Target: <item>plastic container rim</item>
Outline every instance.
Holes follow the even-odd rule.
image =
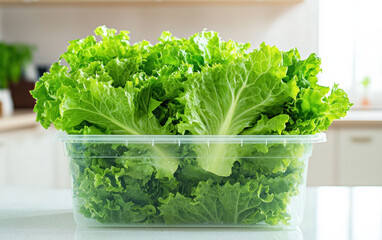
[[[225,143],[229,144],[236,143],[256,143],[260,144],[277,143],[281,143],[285,144],[290,143],[299,143],[301,144],[326,142],[326,133],[319,133],[312,135],[72,135],[60,132],[56,135],[56,139],[65,143],[126,143],[156,144],[187,144],[210,143]]]

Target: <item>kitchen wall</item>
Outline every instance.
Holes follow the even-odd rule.
[[[2,29],[3,25],[2,16],[2,9],[0,6],[0,40],[2,40]]]
[[[58,59],[59,55],[65,51],[69,40],[83,37],[92,34],[93,29],[99,25],[105,25],[121,30],[130,30],[132,42],[146,39],[154,43],[163,30],[168,30],[180,37],[185,37],[204,28],[220,32],[224,39],[231,38],[235,40],[244,42],[249,41],[255,46],[264,41],[269,44],[273,44],[284,50],[296,47],[300,50],[303,56],[318,50],[318,0],[306,0],[300,3],[204,3],[200,4],[182,3],[121,4],[71,5],[33,5],[3,6],[3,38],[7,41],[14,41],[31,43],[37,45],[39,49],[35,55],[35,64],[50,64]]]

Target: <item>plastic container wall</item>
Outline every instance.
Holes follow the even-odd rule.
[[[68,135],[62,134],[60,138],[64,143],[66,153],[70,160],[70,171],[72,178],[73,199],[75,219],[78,224],[87,226],[174,227],[213,227],[296,226],[300,224],[303,214],[308,162],[312,152],[312,144],[325,141],[325,134],[298,136],[168,136]]]

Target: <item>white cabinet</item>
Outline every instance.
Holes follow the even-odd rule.
[[[339,163],[338,176],[338,185],[382,185],[382,129],[372,129],[356,128],[348,129],[344,128],[339,130],[338,135],[338,159]]]
[[[322,144],[315,144],[313,148],[313,154],[309,161],[308,180],[308,185],[312,186],[333,185],[353,186],[378,185],[382,185],[382,126],[375,125],[371,127],[366,124],[353,126],[351,125],[338,126],[338,123],[336,127],[331,127],[327,133],[327,142]]]
[[[334,185],[336,176],[336,167],[335,154],[337,150],[335,146],[336,138],[336,129],[332,129],[326,133],[327,137],[327,142],[321,143],[313,144],[313,150],[311,158],[309,159],[307,184],[311,186]]]
[[[5,158],[6,149],[5,146],[5,142],[3,138],[2,140],[0,136],[0,185],[3,185],[6,181],[6,174],[7,172]]]
[[[42,129],[41,127],[36,127],[14,131],[0,133],[0,185],[23,186],[36,186],[43,187],[66,188],[70,187],[67,159],[64,155],[62,143],[58,142],[54,138],[55,131]]]

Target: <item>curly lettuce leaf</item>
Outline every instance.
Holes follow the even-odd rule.
[[[287,83],[281,80],[285,77],[287,69],[282,66],[282,55],[278,48],[262,45],[260,49],[250,54],[248,60],[234,61],[227,65],[218,65],[214,67],[204,69],[200,74],[196,74],[185,83],[189,86],[181,100],[186,106],[184,114],[180,116],[182,120],[178,125],[178,130],[182,133],[188,132],[194,135],[236,135],[241,133],[246,127],[250,127],[262,113],[277,114],[281,112],[284,104],[296,97],[299,91],[294,80]],[[196,152],[202,157],[199,162],[201,168],[221,176],[230,176],[232,164],[235,160],[235,151],[229,146],[222,144],[217,144],[213,146],[198,146]]]
[[[281,114],[269,119],[266,115],[262,115],[260,120],[258,120],[254,126],[250,128],[245,129],[241,134],[246,135],[272,135],[273,133],[280,134],[281,134],[283,130],[284,130],[289,119],[289,116],[285,114]]]
[[[195,224],[199,225],[208,224],[255,224],[264,221],[269,224],[275,225],[281,222],[286,223],[290,217],[286,213],[285,208],[291,195],[290,189],[294,181],[275,180],[270,182],[263,179],[253,179],[244,184],[237,183],[233,184],[227,182],[222,186],[214,184],[212,180],[204,182],[200,182],[192,194],[193,198],[186,197],[178,193],[176,195],[170,194],[168,198],[159,200],[162,204],[159,208],[166,224]]]
[[[315,88],[302,89],[295,102],[289,104],[286,111],[291,118],[282,134],[292,134],[297,135],[314,134],[319,132],[326,131],[331,124],[335,119],[339,119],[345,115],[352,105],[349,100],[345,92],[336,85],[335,84],[328,96],[329,88],[318,86]]]
[[[112,134],[128,134],[132,135],[153,134],[171,134],[167,126],[161,126],[158,121],[152,113],[159,105],[160,103],[148,96],[143,89],[139,89],[128,86],[124,89],[120,88],[114,88],[110,87],[109,83],[104,83],[91,79],[84,81],[87,90],[83,90],[76,88],[62,88],[60,94],[64,95],[60,108],[60,112],[62,117],[62,128],[68,132],[73,128],[85,121],[101,129],[106,129]]]
[[[291,81],[288,84],[282,81],[287,69],[282,66],[282,57],[281,53],[277,48],[264,45],[259,49],[252,52],[247,60],[238,60],[226,65],[217,65],[210,68],[206,68],[200,73],[196,74],[187,81],[187,89],[181,100],[186,106],[185,112],[181,117],[183,122],[178,125],[178,129],[182,133],[188,132],[195,135],[237,135],[245,128],[250,126],[263,112],[271,113],[280,111],[285,103],[297,96],[298,90],[295,82]]]
[[[166,199],[161,200],[162,204],[160,209],[166,223],[173,224],[203,224],[242,223],[243,219],[254,218],[258,213],[258,211],[252,211],[263,201],[269,201],[274,196],[270,195],[261,195],[261,187],[255,183],[254,185],[248,184],[242,186],[238,183],[232,185],[228,182],[222,186],[213,185],[213,181],[208,181],[206,182],[200,182],[193,193],[194,199],[188,198],[180,194],[175,195],[171,195]]]

